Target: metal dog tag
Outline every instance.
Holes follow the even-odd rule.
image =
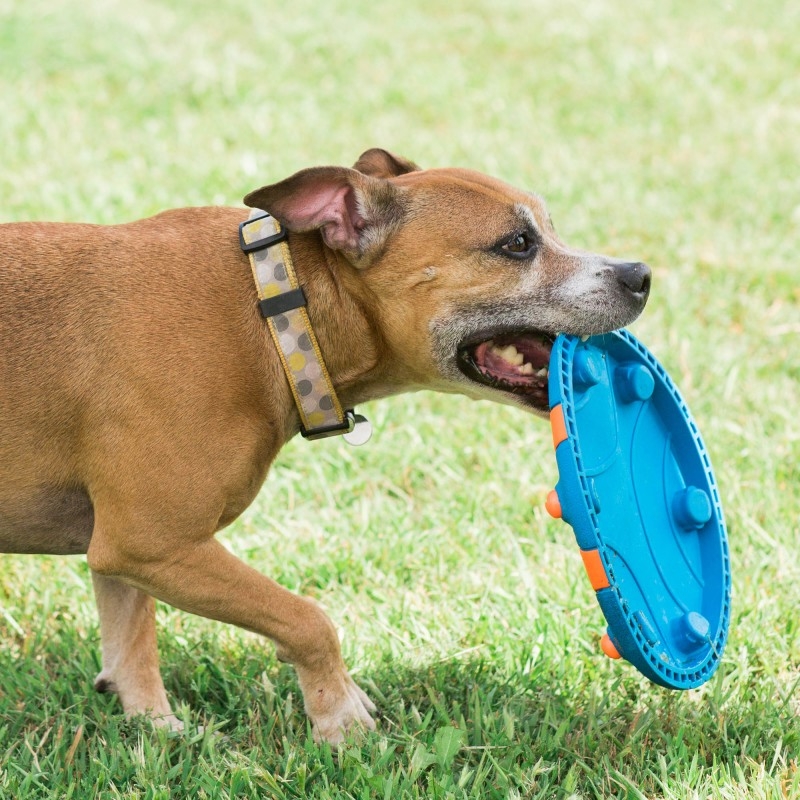
[[[371,438],[372,432],[372,427],[370,422],[361,414],[354,414],[355,423],[352,429],[343,435],[344,440],[349,444],[353,446],[359,446],[364,444]]]

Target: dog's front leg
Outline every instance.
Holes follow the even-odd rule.
[[[93,571],[92,578],[99,615],[102,646],[102,669],[95,681],[95,690],[102,692],[113,692],[118,695],[127,715],[143,714],[152,718],[155,724],[179,730],[183,724],[172,714],[159,669],[155,623],[155,604],[153,598],[142,591],[115,578],[101,575]]]
[[[313,601],[295,595],[246,565],[212,538],[177,549],[168,546],[156,557],[152,552],[138,553],[114,546],[113,541],[132,541],[129,537],[111,538],[96,528],[88,554],[90,567],[101,575],[121,579],[174,606],[189,612],[235,625],[264,635],[276,642],[279,657],[295,665],[304,698],[306,711],[312,722],[314,739],[335,743],[341,741],[346,731],[354,726],[375,727],[371,714],[377,709],[350,677],[342,660],[337,633],[331,621]],[[174,539],[174,531],[159,540]]]

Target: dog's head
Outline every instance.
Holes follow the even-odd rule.
[[[541,198],[479,173],[460,169],[421,170],[412,163],[381,150],[371,150],[362,155],[354,168],[321,167],[304,170],[280,183],[257,190],[245,197],[246,204],[269,211],[292,232],[319,230],[326,245],[344,257],[344,268],[356,274],[368,303],[379,320],[378,327],[407,388],[431,388],[514,404],[542,414],[548,409],[547,370],[553,339],[558,332],[587,335],[609,331],[630,324],[643,310],[650,289],[650,271],[647,266],[568,248],[559,239]]]

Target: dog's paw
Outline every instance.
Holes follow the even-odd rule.
[[[183,721],[171,713],[167,714],[161,714],[157,715],[148,710],[145,714],[153,726],[157,728],[165,728],[173,733],[181,733],[185,732],[185,727]],[[202,727],[198,727],[198,731],[202,734]]]
[[[316,686],[304,694],[306,711],[312,722],[312,734],[315,741],[339,744],[353,730],[375,731],[376,725],[372,715],[377,713],[376,707],[363,690],[345,673],[337,686],[331,684]]]
[[[110,672],[105,669],[99,673],[94,682],[94,688],[97,692],[115,694],[119,697],[126,717],[131,718],[139,716],[148,719],[154,727],[165,728],[173,732],[181,732],[184,728],[183,722],[177,717],[173,713],[163,688],[160,677],[152,684],[143,683],[130,685],[122,684],[112,676]]]

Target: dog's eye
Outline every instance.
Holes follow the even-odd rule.
[[[529,247],[529,242],[527,236],[524,234],[516,234],[511,240],[504,245],[504,249],[510,252],[518,253],[525,252]]]
[[[537,244],[526,232],[517,232],[501,244],[500,248],[502,252],[516,258],[524,258],[530,256],[536,248]]]

